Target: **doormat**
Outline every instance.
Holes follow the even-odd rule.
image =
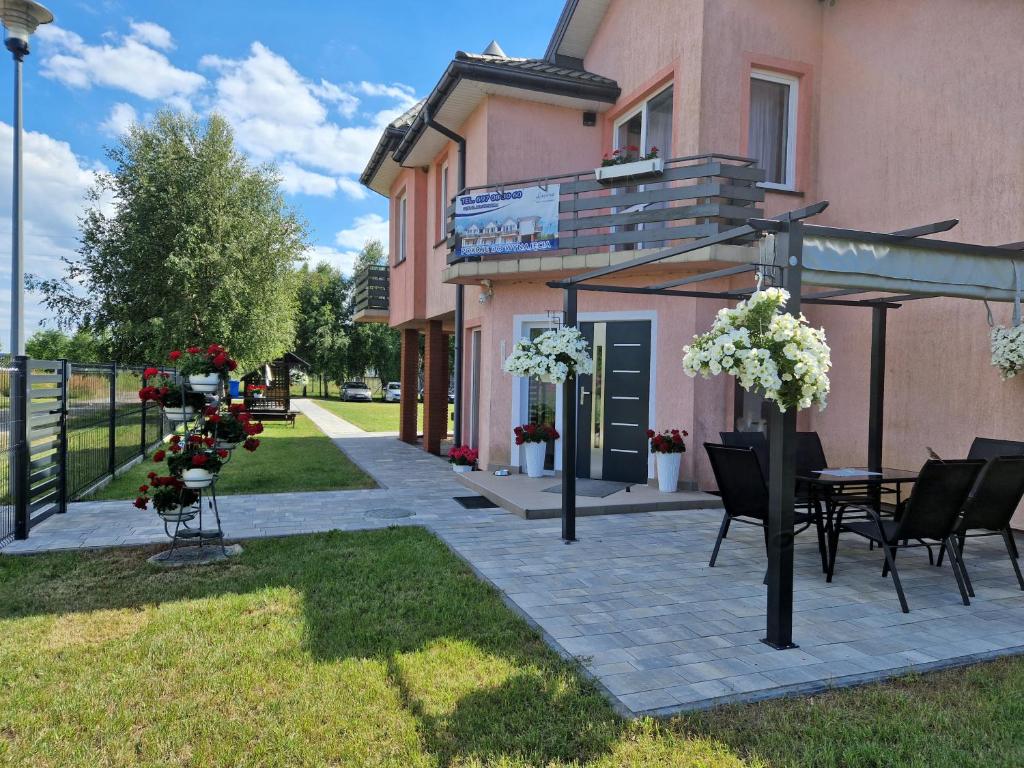
[[[484,496],[473,496],[453,497],[455,501],[459,503],[464,509],[483,509],[498,508],[498,505],[492,502]]]
[[[603,498],[628,488],[633,484],[621,482],[586,478],[576,478],[576,495],[581,496]],[[548,493],[561,494],[563,485],[559,484],[542,490]]]

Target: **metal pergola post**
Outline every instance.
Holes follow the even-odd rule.
[[[577,376],[571,372],[563,384],[562,395],[563,430],[561,435],[562,447],[562,539],[568,543],[576,540],[576,490],[577,436]],[[566,287],[563,294],[564,326],[575,327],[578,319],[577,304],[577,291],[575,287]]]
[[[797,411],[793,407],[783,413],[772,403],[769,413],[769,515],[767,533],[767,634],[763,642],[777,649],[793,648],[792,629],[794,550],[794,502],[796,470],[796,429]],[[786,310],[795,315],[800,314],[800,305],[803,240],[803,223],[790,221],[776,236],[776,264],[781,274],[782,287],[791,294]]]
[[[868,457],[868,468],[872,471],[878,471],[882,468],[883,456],[884,413],[884,382],[885,376],[887,308],[875,305],[872,309],[872,323],[869,392]]]

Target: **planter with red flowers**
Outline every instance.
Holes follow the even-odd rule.
[[[513,431],[516,446],[525,446],[527,477],[536,478],[542,477],[544,473],[544,466],[548,443],[557,440],[560,436],[553,426],[546,424],[529,423],[515,427]]]
[[[664,160],[659,157],[659,151],[657,147],[653,147],[645,154],[641,152],[639,146],[631,145],[605,154],[603,158],[601,167],[595,169],[595,176],[598,181],[607,181],[629,177],[635,178],[659,175],[664,172]]]
[[[148,475],[148,483],[139,487],[139,494],[133,505],[140,509],[147,509],[150,502],[165,524],[173,523],[178,526],[191,522],[200,512],[194,507],[199,497],[195,490],[187,488],[182,480],[173,476],[161,476],[152,471]]]
[[[229,356],[227,349],[219,344],[211,344],[206,347],[192,346],[188,347],[183,355],[179,353],[177,359],[179,372],[192,392],[217,393],[228,378],[229,374],[237,368],[237,362]]]
[[[144,385],[139,391],[139,397],[142,402],[155,402],[163,409],[164,415],[169,422],[191,422],[195,417],[197,412],[205,406],[205,398],[202,394],[188,390],[172,378],[160,372],[154,366],[145,370],[143,375]]]
[[[448,453],[448,460],[451,465],[454,472],[459,473],[467,473],[473,471],[478,459],[478,452],[467,445],[453,446]]]
[[[667,493],[677,491],[678,487],[682,454],[686,451],[685,438],[689,434],[686,430],[674,429],[658,432],[648,429],[647,434],[650,441],[650,451],[655,455],[656,460],[659,491]]]
[[[211,484],[230,454],[226,449],[217,449],[215,439],[210,436],[203,437],[199,434],[192,434],[183,439],[176,435],[172,437],[171,452],[167,459],[168,469],[171,475],[182,479],[186,487],[193,489],[207,488]]]

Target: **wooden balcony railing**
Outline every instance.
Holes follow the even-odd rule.
[[[354,319],[358,321],[386,321],[389,311],[389,267],[385,265],[377,265],[363,269],[355,274],[354,291]]]
[[[484,190],[502,191],[534,185],[559,184],[559,249],[530,255],[592,253],[608,249],[623,250],[668,246],[674,243],[712,235],[764,214],[758,204],[764,200],[764,190],[757,184],[766,178],[753,159],[717,154],[666,159],[663,172],[655,175],[598,181],[592,169],[572,174],[518,180],[469,188],[458,194],[463,195]],[[448,263],[465,260],[455,256],[454,199],[448,209]],[[471,259],[491,259],[514,258],[525,254],[495,254]]]

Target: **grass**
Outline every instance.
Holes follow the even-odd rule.
[[[317,404],[367,432],[397,432],[399,428],[399,404],[379,402],[344,402],[336,400],[313,398]],[[417,428],[420,433],[423,428],[423,403],[417,403]],[[448,422],[451,427],[454,410],[454,404],[448,403]]]
[[[371,532],[323,534],[246,542],[243,555],[225,564],[167,572],[144,563],[152,548],[0,558],[0,764],[22,766],[594,766],[701,766],[713,768],[744,766],[1015,766],[1024,764],[1024,662],[1009,660],[808,698],[730,707],[661,722],[620,720],[590,683],[558,657],[442,544],[422,528],[394,528]]]
[[[251,493],[274,493],[296,491],[312,491],[376,487],[374,481],[354,464],[305,416],[299,415],[294,428],[283,422],[266,422],[259,449],[251,453],[239,447],[233,452],[230,463],[222,469],[217,484],[217,493],[221,495]],[[87,498],[91,500],[134,498],[139,485],[145,482],[146,474],[156,466],[150,461],[144,461]]]

